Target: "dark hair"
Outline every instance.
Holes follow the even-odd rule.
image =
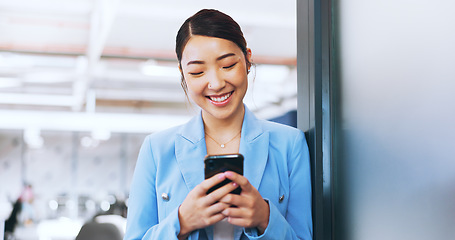
[[[236,22],[229,16],[217,10],[211,9],[203,9],[198,12],[189,18],[183,23],[178,32],[176,38],[176,47],[175,49],[178,61],[180,66],[184,48],[191,37],[195,35],[214,37],[229,40],[236,44],[244,54],[248,68],[251,64],[247,57],[247,45],[241,29],[237,22]],[[182,80],[181,84],[185,92],[187,88],[182,74]]]

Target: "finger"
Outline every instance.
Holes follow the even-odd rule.
[[[226,209],[230,207],[230,205],[220,202],[218,202],[214,204],[207,207],[207,212],[208,216],[216,215],[217,214],[221,213]]]
[[[245,197],[240,196],[242,195],[234,194],[227,194],[219,200],[219,201],[229,205],[232,206],[241,207],[245,205],[246,201],[245,202]]]
[[[229,207],[225,209],[220,213],[228,217],[235,218],[249,218],[249,211],[248,211],[244,208],[233,207]]]
[[[234,190],[239,187],[237,183],[233,182],[230,182],[226,184],[215,190],[208,195],[209,196],[211,196],[215,201],[219,201],[220,199]]]
[[[252,186],[246,177],[243,176],[235,172],[231,171],[227,171],[224,173],[226,178],[238,184],[242,189],[243,190],[249,191],[249,190]]]
[[[220,173],[215,175],[210,178],[205,180],[197,186],[197,190],[198,195],[206,195],[207,191],[214,186],[219,183],[220,183],[226,179],[225,175],[224,173]]]
[[[244,218],[240,218],[228,217],[228,222],[232,224],[237,226],[249,228],[249,227],[253,227],[253,223],[252,220]]]

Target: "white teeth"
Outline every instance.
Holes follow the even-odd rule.
[[[224,101],[231,96],[231,93],[229,93],[221,97],[210,97],[211,100],[216,102],[220,102]]]

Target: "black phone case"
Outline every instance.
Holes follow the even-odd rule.
[[[221,172],[232,171],[237,173],[243,176],[243,165],[244,159],[243,155],[239,154],[228,154],[224,155],[210,155],[206,156],[204,161],[205,169],[205,180]],[[231,182],[231,180],[225,179],[224,181],[216,185],[208,190],[207,194],[211,193],[218,188],[226,184]],[[241,194],[241,188],[239,187],[230,193],[237,194]]]

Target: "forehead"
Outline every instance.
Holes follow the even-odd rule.
[[[242,53],[241,49],[233,42],[225,39],[213,37],[201,36],[192,36],[186,45],[182,53],[182,61],[183,63],[194,60],[209,60],[216,59],[217,57],[227,53],[233,53],[237,55],[243,54]]]

